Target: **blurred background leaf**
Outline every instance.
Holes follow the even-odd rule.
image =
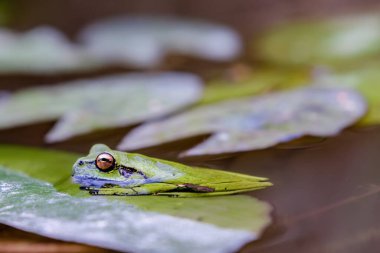
[[[328,69],[322,70],[322,73],[316,75],[316,81],[315,79],[317,85],[332,87],[342,87],[354,89],[361,93],[368,103],[368,111],[362,119],[358,122],[357,126],[362,126],[375,125],[380,123],[380,78],[379,65],[376,63],[369,63],[359,66],[348,68],[339,68],[335,71]]]
[[[336,135],[344,128],[352,124],[362,117],[366,111],[366,103],[360,95],[353,91],[341,89],[331,89],[311,87],[307,87],[284,92],[273,93],[255,97],[232,100],[196,107],[181,114],[173,116],[163,120],[145,124],[136,128],[122,140],[118,147],[123,150],[137,149],[199,135],[212,134],[208,139],[181,154],[189,156],[200,155],[209,155],[268,148],[282,142],[286,142],[307,135],[324,137]]]
[[[202,96],[202,81],[195,75],[183,73],[167,72],[166,73],[148,74],[131,73],[126,75],[110,76],[101,78],[75,81],[53,86],[34,87],[16,92],[0,99],[0,128],[6,128],[33,123],[59,119],[58,123],[54,127],[46,136],[46,142],[52,142],[61,141],[75,136],[106,128],[114,128],[134,124],[171,113],[195,102]]]
[[[83,71],[100,67],[102,65],[95,61],[67,39],[64,34],[52,27],[45,26],[41,26],[26,32],[16,32],[4,28],[0,28],[0,73],[6,74],[13,73],[21,73],[48,74],[52,75],[58,73],[70,73]]]
[[[333,65],[347,65],[375,59],[380,55],[380,18],[378,14],[368,15],[349,15],[329,19],[301,21],[293,22],[276,27],[262,35],[259,39],[255,40],[252,55],[270,63],[286,65],[292,64],[301,65],[318,65],[322,64]]]
[[[131,15],[127,16],[114,17],[99,21],[84,28],[79,34],[79,38],[85,49],[99,61],[130,66],[135,66],[141,68],[149,68],[162,64],[167,54],[178,54],[207,59],[213,61],[230,61],[237,57],[242,50],[242,43],[239,35],[234,30],[222,25],[212,23],[196,19],[189,19],[177,17],[163,16],[158,16]]]

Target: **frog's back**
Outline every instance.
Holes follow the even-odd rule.
[[[267,178],[259,177],[232,172],[198,167],[194,167],[175,162],[149,157],[139,154],[128,153],[129,164],[141,170],[152,178],[159,179],[166,183],[177,185],[182,187],[181,190],[195,192],[224,192],[224,194],[228,194],[228,192],[243,191],[249,191],[264,188],[273,185],[269,182],[267,182]]]

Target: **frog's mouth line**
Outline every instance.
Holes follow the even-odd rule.
[[[141,185],[146,183],[150,180],[133,179],[129,179],[128,182],[123,182],[114,180],[104,179],[92,177],[77,176],[73,175],[72,180],[75,183],[81,185],[79,186],[88,187],[102,188],[106,185],[111,185],[123,187],[131,187]]]
[[[82,186],[87,187],[95,187],[100,188],[104,185],[108,184],[113,185],[117,185],[122,186],[124,185],[120,182],[115,180],[110,180],[97,178],[91,177],[83,177],[79,176],[79,177],[74,175],[72,179],[73,182]],[[125,186],[125,183],[124,184]]]

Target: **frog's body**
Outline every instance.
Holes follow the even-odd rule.
[[[92,147],[88,156],[78,159],[73,168],[73,181],[80,184],[82,189],[89,190],[90,194],[111,195],[146,195],[150,194],[183,197],[209,196],[218,195],[225,195],[254,190],[261,189],[271,185],[266,178],[256,177],[242,174],[188,166],[178,163],[149,157],[139,154],[121,152],[112,150],[106,146],[101,144],[97,144]],[[100,169],[97,163],[98,157],[103,154],[112,158],[114,163],[109,163],[110,168]]]

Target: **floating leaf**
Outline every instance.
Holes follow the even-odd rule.
[[[71,43],[58,31],[50,27],[39,27],[25,33],[21,33],[17,34],[3,28],[0,31],[0,73],[37,73],[41,74],[82,70],[96,67],[100,64],[95,63],[93,59],[88,58],[78,47]]]
[[[140,67],[151,67],[160,63],[164,58],[167,53],[176,53],[198,57],[211,60],[222,61],[234,59],[240,53],[242,45],[238,34],[225,26],[194,20],[189,20],[171,17],[130,16],[126,17],[113,18],[98,22],[85,28],[80,35],[80,39],[89,52],[103,61],[112,62]]]
[[[306,135],[319,136],[329,136],[337,134],[341,129],[350,125],[360,118],[366,111],[366,104],[360,95],[353,91],[338,89],[326,89],[309,87],[292,91],[265,95],[260,97],[228,101],[197,107],[180,115],[171,117],[165,120],[145,124],[135,129],[123,139],[118,148],[124,150],[136,149],[198,135],[213,133],[211,137],[202,143],[186,151],[183,155],[198,155],[223,153],[265,148]]]
[[[42,121],[53,120],[63,116],[46,137],[47,142],[60,141],[78,135],[100,129],[130,125],[148,119],[165,115],[194,102],[200,97],[202,88],[200,79],[194,75],[182,73],[138,74],[132,74],[106,77],[102,78],[76,81],[55,86],[38,87],[22,90],[0,100],[0,128],[7,128],[19,125]]]
[[[145,252],[233,252],[249,241],[253,240],[259,236],[262,230],[270,221],[269,214],[270,208],[267,204],[246,196],[236,196],[205,198],[191,198],[185,199],[151,196],[125,197],[113,197],[109,198],[89,195],[70,182],[71,166],[80,155],[61,152],[11,146],[0,146],[0,165],[13,169],[10,170],[0,166],[0,222],[28,231],[58,239],[79,242],[122,251]],[[28,176],[20,174],[16,171],[25,172]]]
[[[309,64],[313,65],[320,64],[346,64],[350,61],[354,62],[365,59],[376,59],[380,53],[380,20],[379,15],[364,15],[362,16],[349,16],[327,20],[298,22],[280,26],[268,32],[258,39],[252,55],[271,62],[283,64]]]
[[[0,210],[0,222],[25,230],[54,238],[85,243],[122,251],[143,252],[228,252],[235,251],[250,240],[254,239],[253,235],[246,231],[224,229],[198,222],[158,214],[139,211],[132,207],[117,201],[112,202],[94,198],[73,198],[68,195],[56,192],[51,185],[20,175],[8,172],[0,169],[0,189],[2,193],[0,199],[2,206]]]
[[[323,73],[317,77],[316,85],[325,87],[346,88],[351,88],[355,89],[362,94],[368,103],[368,111],[364,117],[357,123],[360,125],[367,125],[376,124],[380,123],[380,77],[379,66],[375,64],[376,65],[366,65],[349,70],[340,70],[336,72],[332,73]]]

